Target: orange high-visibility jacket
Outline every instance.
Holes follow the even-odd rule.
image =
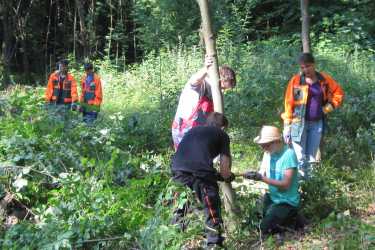
[[[94,77],[92,82],[87,86],[86,87],[86,82],[87,74],[84,75],[81,80],[81,89],[82,89],[80,98],[80,102],[83,103],[90,105],[100,106],[102,102],[102,87],[100,77],[96,74],[94,72]]]
[[[62,86],[60,86],[59,79],[59,73],[60,72],[56,71],[50,75],[47,86],[45,94],[45,100],[48,102],[56,102],[58,97],[60,93],[62,90],[61,94],[65,104],[70,104],[70,103],[78,101],[77,86],[77,84],[74,78],[71,74],[67,73],[67,74],[62,84]]]
[[[307,100],[308,100],[308,95],[309,85],[305,81],[304,76],[300,74],[295,74],[291,79],[288,84],[285,95],[285,103],[284,101],[285,111],[281,116],[284,121],[284,125],[291,125],[292,133],[292,139],[295,141],[299,141],[303,131]],[[322,72],[317,72],[318,79],[323,93],[323,107],[329,103],[334,107],[332,108],[338,108],[342,103],[344,96],[344,92],[340,86],[331,76],[326,73]]]

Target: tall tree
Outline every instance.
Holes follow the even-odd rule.
[[[307,53],[310,52],[310,38],[309,33],[310,21],[308,11],[309,1],[307,0],[300,0],[301,10],[302,29],[301,36],[303,48],[303,52]]]
[[[86,10],[88,9],[85,5],[86,1],[87,3],[88,1],[75,0],[75,3],[79,18],[80,35],[78,40],[81,45],[83,49],[83,56],[84,58],[88,58],[90,49],[89,38],[89,33],[87,29],[86,20],[87,15],[88,11]]]
[[[208,0],[197,0],[199,5],[202,19],[202,31],[205,44],[206,48],[206,54],[213,56],[213,65],[209,68],[208,75],[212,80],[212,84],[211,88],[215,112],[223,113],[224,110],[223,105],[223,99],[222,94],[220,89],[219,78],[218,63],[215,38],[212,31],[211,19],[210,17]],[[224,202],[225,208],[229,213],[234,214],[237,210],[235,202],[235,194],[230,183],[223,182],[219,184],[224,195]]]
[[[12,7],[11,5],[11,1],[0,1],[0,15],[2,23],[3,37],[2,45],[1,58],[3,69],[3,77],[1,87],[5,87],[10,84],[10,68],[11,60],[14,55],[16,49],[16,45],[14,41],[15,41],[13,33],[14,24],[11,11]]]

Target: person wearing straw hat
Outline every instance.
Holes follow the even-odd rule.
[[[263,218],[260,225],[262,235],[282,232],[282,228],[292,225],[297,217],[300,200],[298,177],[298,163],[296,155],[293,149],[284,144],[278,128],[273,126],[263,126],[259,135],[254,140],[262,149],[264,153],[260,172],[250,171],[244,173],[243,175],[245,178],[257,181],[261,181],[269,185],[269,190],[264,197]]]

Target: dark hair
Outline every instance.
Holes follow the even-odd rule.
[[[315,62],[315,60],[312,54],[310,53],[302,53],[299,55],[298,62],[300,64],[305,64],[309,63],[314,64]]]
[[[63,65],[68,66],[69,65],[69,61],[67,59],[63,59],[58,62],[59,66],[60,64]]]
[[[213,112],[209,114],[206,121],[206,126],[213,126],[221,128],[222,127],[228,127],[228,121],[226,117],[222,114],[217,112]]]
[[[60,60],[56,63],[56,67],[59,71],[60,68],[60,65],[68,66],[69,65],[69,61],[66,59],[62,59]]]
[[[219,71],[220,79],[223,81],[227,81],[231,83],[231,85],[227,87],[234,88],[236,85],[236,75],[233,69],[226,65],[222,65],[224,66],[219,67]]]
[[[87,70],[93,70],[93,64],[91,63],[84,63],[84,68],[85,72]]]

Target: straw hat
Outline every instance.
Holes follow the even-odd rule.
[[[281,135],[278,128],[274,126],[263,126],[260,132],[259,136],[257,136],[254,140],[255,143],[260,144],[264,144],[269,143],[275,141],[281,140]]]

